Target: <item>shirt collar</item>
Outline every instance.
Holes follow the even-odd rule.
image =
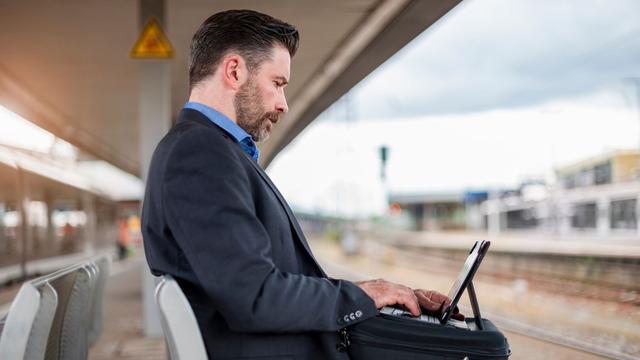
[[[200,112],[204,115],[211,121],[220,127],[233,137],[237,142],[241,144],[244,151],[257,162],[259,155],[259,150],[255,142],[247,132],[225,115],[218,111],[206,105],[195,102],[189,102],[185,104],[184,108],[192,109]]]

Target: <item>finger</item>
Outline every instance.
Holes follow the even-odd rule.
[[[408,293],[404,292],[399,294],[399,297],[397,298],[397,302],[404,306],[413,316],[421,316],[420,306],[417,298],[412,292]]]
[[[460,313],[456,313],[456,314],[451,315],[451,317],[457,320],[463,321],[465,320],[465,316],[464,315]]]
[[[452,301],[449,297],[436,291],[432,290],[431,290],[427,292],[427,295],[431,300],[440,304],[444,304],[443,308],[444,307],[446,307],[450,305]]]
[[[428,290],[418,289],[413,291],[417,294],[419,293],[421,294],[433,302],[440,304],[443,308],[445,308],[451,304],[451,299],[447,296],[438,292],[433,290]]]
[[[433,301],[429,298],[423,293],[421,292],[417,292],[416,295],[418,299],[419,303],[420,307],[421,306],[429,311],[436,311],[440,309],[441,305],[442,304]]]

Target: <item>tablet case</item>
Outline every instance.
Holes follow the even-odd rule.
[[[501,332],[487,319],[482,319],[484,330],[469,330],[417,321],[400,317],[382,314],[343,330],[342,347],[347,351],[352,360],[405,360],[482,359],[508,359],[511,353],[507,340]],[[469,318],[466,322],[473,322],[475,319]]]
[[[465,319],[471,330],[463,329],[448,325],[434,324],[407,318],[384,314],[380,313],[375,317],[341,330],[341,340],[338,346],[339,350],[348,352],[352,360],[401,360],[488,359],[508,359],[511,353],[507,339],[492,322],[481,317],[480,310],[472,280],[466,287],[475,317]]]

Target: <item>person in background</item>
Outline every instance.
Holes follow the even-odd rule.
[[[129,229],[128,222],[126,218],[121,218],[117,220],[118,232],[117,246],[118,248],[118,259],[123,260],[127,257],[127,253],[129,244]]]

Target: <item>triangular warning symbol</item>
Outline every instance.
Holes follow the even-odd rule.
[[[147,22],[134,46],[133,47],[130,52],[130,57],[138,59],[163,59],[172,58],[174,54],[174,51],[168,39],[162,30],[159,23],[156,18],[152,17]]]

